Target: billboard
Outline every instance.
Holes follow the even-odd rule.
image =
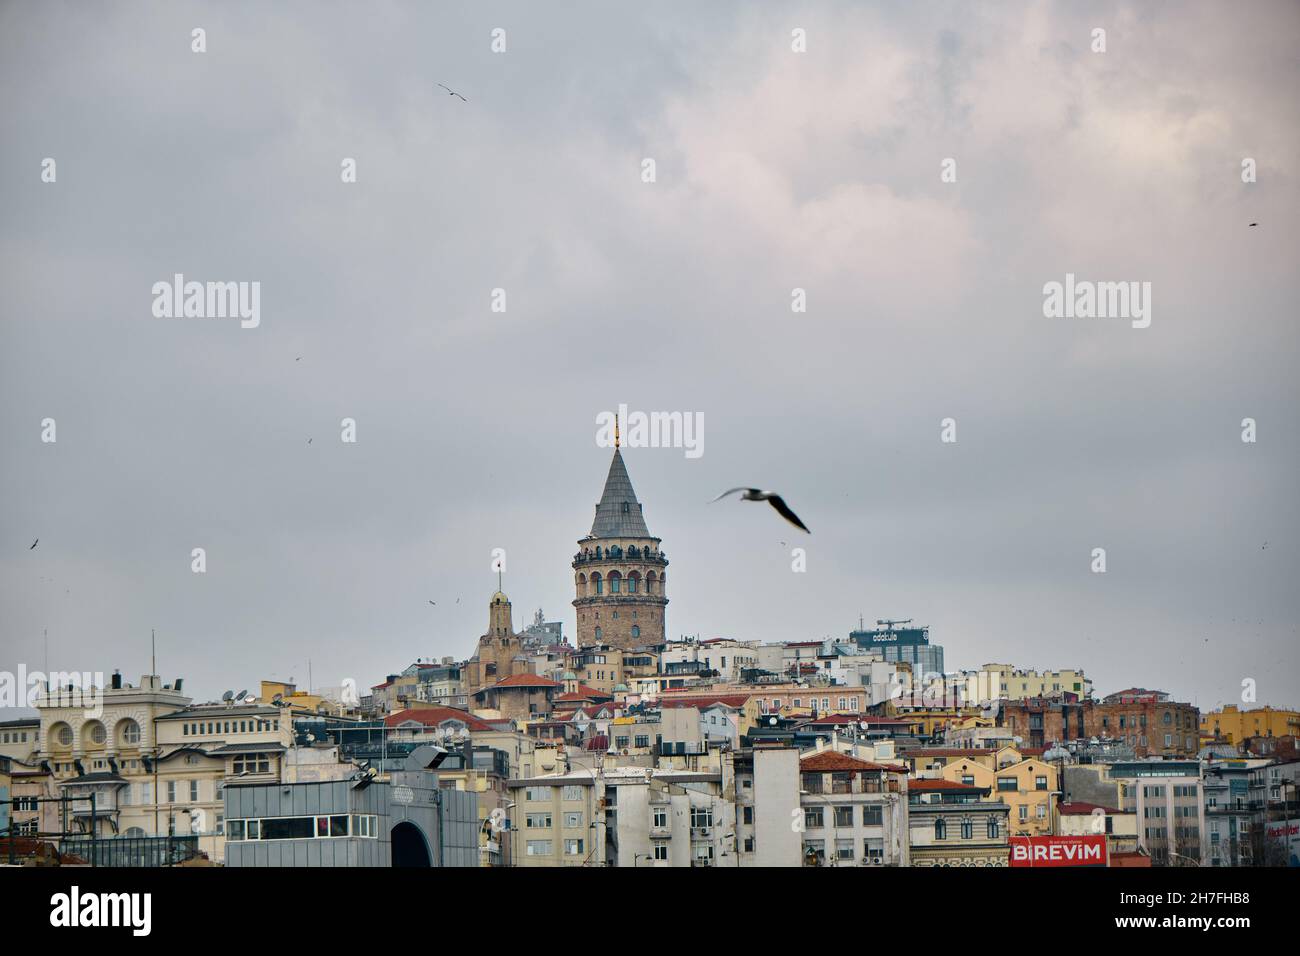
[[[1292,867],[1300,866],[1300,822],[1294,821],[1272,821],[1265,824],[1266,840],[1286,849],[1286,865]]]
[[[1010,855],[1009,866],[1014,867],[1108,867],[1107,837],[1103,834],[1061,836],[1009,837]]]

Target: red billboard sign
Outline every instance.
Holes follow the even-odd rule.
[[[1009,837],[1010,855],[1009,866],[1014,867],[1067,867],[1072,866],[1103,867],[1108,865],[1106,835],[1076,835],[1065,836]]]

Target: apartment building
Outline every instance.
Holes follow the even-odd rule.
[[[1035,758],[1023,759],[991,769],[986,763],[972,758],[949,761],[943,770],[941,779],[978,787],[988,792],[987,799],[1005,804],[1008,808],[1009,836],[1033,836],[1050,835],[1053,831],[1054,813],[1059,792],[1057,768],[1045,761]]]
[[[930,866],[1006,867],[1009,862],[1008,805],[992,798],[990,789],[944,779],[908,780],[908,815],[910,866]]]
[[[804,864],[812,866],[840,866],[873,865],[906,866],[909,862],[907,787],[906,768],[900,765],[873,763],[830,749],[803,756],[800,760],[800,808],[802,812],[802,852]]]

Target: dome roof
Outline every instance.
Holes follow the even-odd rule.
[[[628,691],[628,686],[623,683],[618,683],[614,688],[614,692],[624,692]]]
[[[510,603],[508,598],[503,591],[498,590],[492,597],[492,603]]]
[[[566,671],[563,676],[563,680],[576,680],[577,678],[576,674],[572,671]]]

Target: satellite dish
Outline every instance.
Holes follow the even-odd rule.
[[[278,704],[282,699],[282,693],[276,693],[272,699],[272,704]]]
[[[232,691],[228,690],[223,693],[221,700],[225,702],[229,702],[233,699],[234,695]]]
[[[244,704],[252,704],[256,702],[257,698],[251,695],[244,698]]]
[[[247,690],[242,690],[234,697],[241,700],[245,699],[249,696]]]

